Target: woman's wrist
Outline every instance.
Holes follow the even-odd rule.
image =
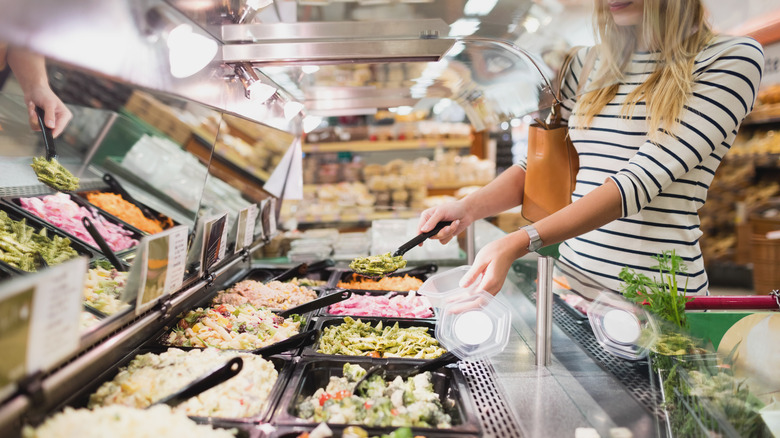
[[[511,233],[504,237],[507,241],[508,247],[510,250],[514,259],[517,259],[527,254],[528,252],[528,247],[530,243],[530,239],[528,235],[524,230],[518,230]]]

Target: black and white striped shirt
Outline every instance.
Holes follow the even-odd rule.
[[[657,53],[639,52],[633,55],[616,96],[593,120],[589,129],[570,129],[570,136],[579,154],[580,168],[573,197],[574,202],[610,178],[618,186],[622,199],[622,217],[600,228],[564,242],[560,247],[561,259],[582,270],[610,289],[620,290],[619,272],[625,265],[651,277],[659,277],[650,267],[658,263],[650,257],[672,248],[687,264],[687,276],[677,278],[681,289],[687,285],[688,294],[707,293],[708,283],[699,242],[701,234],[698,210],[704,203],[716,169],[734,141],[740,124],[753,107],[764,64],[763,49],[755,40],[743,37],[719,36],[695,58],[693,91],[685,106],[672,135],[660,133],[655,143],[648,139],[644,102],[639,102],[630,118],[621,117],[621,106],[630,92],[645,80],[656,67]],[[562,91],[565,97],[573,96],[588,48],[582,49],[574,61]],[[570,126],[578,126],[577,100],[570,98],[565,104],[564,117],[569,116]]]

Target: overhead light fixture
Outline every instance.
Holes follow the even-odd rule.
[[[295,101],[287,101],[284,106],[284,114],[286,121],[290,121],[300,113],[304,107],[302,103]]]
[[[218,43],[211,38],[193,31],[192,25],[184,23],[177,23],[175,18],[168,12],[156,6],[148,10],[146,16],[149,34],[165,39],[168,50],[170,70],[172,75],[177,78],[183,78],[191,76],[205,68],[214,58],[218,49]]]
[[[237,76],[242,83],[245,89],[245,96],[249,99],[264,102],[271,98],[276,93],[277,88],[262,82],[250,64],[246,63],[240,63],[235,66],[235,72]]]
[[[322,117],[307,115],[303,120],[303,129],[304,133],[309,133],[317,128],[322,122]]]
[[[464,14],[467,16],[484,16],[490,13],[497,3],[498,0],[469,0],[466,4],[464,8]]]
[[[450,26],[449,36],[466,36],[474,34],[479,28],[480,22],[479,20],[471,18],[461,18],[452,23]]]
[[[306,74],[311,74],[315,73],[320,70],[320,67],[316,65],[306,65],[301,67],[301,70]]]

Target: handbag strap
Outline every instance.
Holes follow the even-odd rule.
[[[558,73],[556,79],[555,101],[551,107],[550,122],[551,125],[559,125],[562,117],[560,109],[563,99],[561,94],[564,84],[566,76],[571,64],[576,59],[577,53],[586,46],[575,46],[568,52]],[[584,87],[586,81],[590,74],[595,63],[596,55],[596,50],[593,46],[587,53],[580,75],[575,96],[580,94]]]

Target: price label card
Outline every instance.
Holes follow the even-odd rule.
[[[87,264],[87,258],[79,258],[49,268],[41,272],[16,278],[3,283],[0,289],[0,355],[0,400],[13,392],[16,381],[32,373],[50,368],[76,351],[79,345],[80,333],[79,326],[80,314],[83,309],[82,297]]]
[[[270,198],[265,201],[265,205],[263,207],[262,216],[262,220],[264,235],[267,238],[271,238],[275,235],[277,231],[276,216],[276,198]]]
[[[228,217],[227,212],[214,218],[210,219],[205,222],[204,233],[204,247],[202,263],[203,269],[207,270],[224,258],[226,254],[228,227]]]
[[[238,216],[237,227],[237,232],[235,246],[235,252],[238,253],[243,249],[250,246],[254,240],[254,230],[259,210],[257,204],[252,204],[252,205],[240,211]]]
[[[136,297],[136,314],[142,313],[152,306],[162,297],[173,293],[182,287],[186,266],[188,229],[184,226],[178,226],[143,238],[137,251],[136,260],[129,275],[127,289],[135,289]]]

